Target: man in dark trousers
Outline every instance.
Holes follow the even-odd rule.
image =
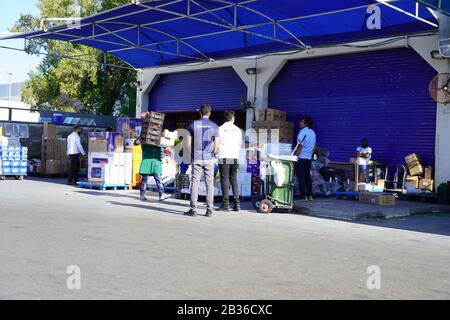
[[[81,130],[81,126],[75,126],[73,132],[68,136],[67,141],[67,155],[70,162],[70,168],[68,176],[68,185],[75,185],[78,181],[78,176],[80,165],[80,155],[85,155],[85,152],[81,144],[80,136]]]
[[[298,177],[300,188],[301,197],[306,201],[312,201],[313,197],[311,173],[311,166],[316,144],[316,134],[312,129],[313,121],[311,117],[303,117],[300,122],[300,131],[298,135],[296,148],[294,152],[298,157],[297,167]]]
[[[211,217],[213,212],[214,196],[214,177],[215,155],[217,153],[219,141],[218,136],[218,126],[209,119],[211,115],[212,109],[210,105],[205,104],[199,110],[201,118],[193,122],[189,127],[190,136],[187,140],[187,149],[191,150],[192,160],[192,170],[191,193],[190,210],[184,214],[190,216],[197,216],[197,206],[200,181],[203,174],[205,178],[206,190],[207,195],[206,200],[207,207],[206,216]]]
[[[242,130],[234,124],[235,120],[235,112],[230,110],[225,112],[224,115],[225,121],[223,125],[219,127],[219,151],[218,155],[219,161],[219,168],[223,200],[223,204],[218,209],[218,211],[230,211],[229,194],[230,182],[232,189],[234,201],[233,211],[240,211],[240,192],[237,178],[237,174],[239,167],[239,162],[238,164],[242,142]]]

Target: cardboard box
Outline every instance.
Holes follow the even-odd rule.
[[[67,154],[66,150],[67,146],[67,140],[58,136],[53,136],[49,137],[43,136],[41,146],[41,161],[50,160],[64,160],[67,158]]]
[[[123,136],[119,133],[115,132],[90,132],[88,140],[88,152],[117,152],[121,153],[124,152],[124,140]]]
[[[286,112],[280,110],[272,109],[267,109],[266,112],[265,120],[270,121],[285,121],[286,119]]]
[[[421,179],[419,183],[419,189],[422,190],[426,190],[433,191],[434,187],[434,180],[430,179]]]
[[[412,168],[416,166],[421,165],[421,163],[417,161],[413,162],[412,162],[408,164],[407,165],[408,168]]]
[[[409,167],[408,169],[409,171],[411,176],[422,176],[424,172],[423,167],[423,166],[419,164],[420,165],[416,165],[412,167]]]
[[[419,156],[415,153],[411,153],[405,157],[405,161],[408,165],[409,166],[415,166],[419,163],[421,163],[421,160]]]
[[[421,178],[417,176],[409,176],[406,178],[406,182],[408,182],[413,185],[416,189],[419,189],[419,183]]]
[[[385,193],[376,193],[362,192],[358,194],[358,198],[360,202],[385,206],[390,206],[395,205],[395,199],[394,195]]]
[[[88,180],[90,183],[105,184],[122,184],[125,182],[119,180],[120,175],[120,170],[121,166],[112,165],[108,164],[97,164],[89,166],[88,171]]]
[[[43,136],[50,137],[52,136],[56,136],[56,125],[49,123],[45,122],[43,128]]]
[[[63,166],[61,160],[46,160],[45,165],[45,173],[48,174],[64,174]]]
[[[259,121],[285,121],[286,119],[286,112],[280,110],[272,109],[266,109],[264,110],[260,110],[259,115]]]
[[[294,136],[294,125],[292,122],[282,121],[256,121],[252,123],[252,127],[257,133],[258,144],[263,144],[272,140],[277,141],[283,143],[290,143],[292,144]]]
[[[125,153],[124,156],[124,183],[128,185],[131,185],[133,181],[133,176],[132,178],[133,170],[133,154],[131,153]]]
[[[126,153],[101,152],[90,152],[88,155],[88,165],[106,164],[121,166],[119,165],[125,165],[125,157]]]
[[[98,137],[94,138],[93,137],[89,137],[88,144],[88,151],[91,152],[107,152],[108,147],[107,138],[102,138]]]
[[[124,139],[124,152],[127,153],[131,153],[133,152],[134,144],[135,139]]]
[[[425,168],[424,171],[424,178],[430,180],[432,179],[432,168],[433,167],[429,166]]]
[[[177,131],[172,132],[168,130],[164,130],[161,140],[161,146],[168,147],[173,147],[175,146],[175,142],[178,137],[178,135]]]
[[[132,118],[118,118],[116,124],[117,132],[119,132],[124,138],[125,139],[134,139],[140,136],[143,121],[142,119]]]

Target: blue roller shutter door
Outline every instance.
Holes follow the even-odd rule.
[[[367,137],[374,151],[373,158],[383,163],[399,164],[404,162],[404,155],[415,151],[420,154],[427,165],[434,165],[435,150],[436,104],[430,97],[428,91],[428,84],[436,74],[435,70],[414,51],[406,48],[390,50],[290,61],[271,84],[269,94],[270,107],[287,111],[289,119],[295,121],[297,130],[300,117],[306,115],[312,116],[315,123],[314,128],[318,137],[318,145],[327,148],[331,151],[330,157],[333,161],[346,162],[352,157],[362,138]]]
[[[213,108],[213,110],[240,110],[240,97],[247,97],[247,87],[231,67],[223,68],[160,75],[155,85],[152,89],[149,95],[149,109],[155,111],[168,113],[181,112],[192,112],[199,108],[202,104],[209,103]]]

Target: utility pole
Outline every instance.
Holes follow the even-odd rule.
[[[12,93],[12,79],[13,73],[11,73],[7,71],[4,71],[8,74],[9,78],[9,91],[8,104],[8,108],[10,108],[11,99]]]

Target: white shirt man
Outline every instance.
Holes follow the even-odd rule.
[[[369,144],[368,139],[363,139],[361,144],[362,145],[358,147],[356,151],[358,168],[359,168],[359,181],[365,181],[363,182],[368,183],[370,182],[369,175],[369,164],[371,157],[372,153],[372,149],[369,146]]]
[[[80,136],[81,128],[78,126],[76,126],[73,132],[68,136],[67,141],[67,155],[70,161],[70,168],[68,176],[68,185],[75,185],[78,180],[78,174],[80,166],[80,154],[85,155],[85,152],[81,144]]]
[[[363,166],[368,166],[371,158],[372,152],[372,151],[371,147],[367,147],[359,146],[356,151],[357,151],[358,154],[362,155],[366,155],[366,157],[360,156],[357,157],[357,164]]]
[[[68,136],[67,141],[67,156],[79,154],[85,155],[85,152],[81,144],[80,136],[78,132],[79,131],[74,131]]]
[[[225,123],[219,127],[219,150],[218,154],[219,162],[219,167],[223,199],[223,205],[217,210],[222,211],[230,211],[229,202],[229,194],[230,182],[232,187],[234,202],[234,211],[240,211],[240,202],[239,198],[240,192],[237,179],[237,174],[239,167],[239,159],[243,135],[241,129],[234,124],[235,119],[235,115],[234,111],[225,111],[224,115],[225,117]]]
[[[234,121],[225,122],[220,128],[219,126],[219,151],[218,155],[219,159],[239,159],[242,141],[242,132],[240,128],[234,125]]]

